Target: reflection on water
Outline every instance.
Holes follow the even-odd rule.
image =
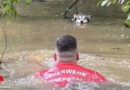
[[[43,49],[54,49],[55,47],[55,41],[57,37],[62,35],[69,34],[70,34],[76,37],[78,41],[78,45],[79,51],[86,53],[99,54],[97,55],[101,54],[108,55],[106,54],[119,55],[129,55],[130,49],[130,34],[129,36],[130,30],[124,27],[120,24],[118,19],[113,20],[115,21],[109,19],[103,20],[99,18],[94,18],[91,23],[85,26],[85,28],[81,28],[77,26],[73,23],[63,19],[62,18],[58,19],[48,19],[42,18],[36,19],[30,18],[32,19],[24,18],[20,18],[15,21],[9,21],[4,24],[5,25],[4,27],[7,34],[8,40],[8,46],[9,46],[7,51],[9,52],[14,51],[21,51]],[[3,39],[1,37],[0,40],[2,43]],[[3,47],[3,43],[0,44],[1,47]],[[0,28],[0,32],[2,32],[1,29],[3,28]],[[2,37],[2,33],[0,36]]]

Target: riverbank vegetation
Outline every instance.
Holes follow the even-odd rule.
[[[130,0],[97,0],[99,1],[97,5],[97,6],[101,5],[102,7],[106,6],[107,7],[113,5],[120,4],[121,6],[122,11],[127,15],[127,17],[125,21],[125,25],[128,27],[130,27]]]
[[[0,12],[2,16],[5,15],[3,16],[8,15],[17,15],[17,12],[15,7],[16,3],[20,2],[22,0],[0,0]],[[33,0],[25,0],[25,3],[28,4]]]

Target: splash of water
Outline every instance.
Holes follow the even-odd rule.
[[[56,64],[52,58],[54,51],[50,50],[38,50],[36,51],[27,51],[16,53],[6,55],[6,59],[7,67],[3,70],[5,71],[0,71],[0,73],[3,73],[5,78],[5,84],[4,86],[0,86],[0,88],[36,88],[41,89],[45,88],[49,90],[57,90],[57,88],[62,90],[105,90],[103,89],[112,90],[130,90],[127,88],[130,88],[130,83],[129,81],[125,82],[121,81],[123,74],[121,75],[118,74],[118,72],[116,73],[115,74],[113,70],[120,69],[128,70],[130,65],[130,62],[126,59],[120,60],[112,58],[106,58],[97,56],[93,56],[81,53],[80,54],[80,59],[77,63],[85,67],[93,69],[100,72],[102,74],[106,76],[109,81],[116,83],[116,84],[103,85],[103,84],[100,85],[95,83],[77,82],[73,83],[69,83],[65,88],[61,88],[54,86],[49,87],[39,79],[38,79],[34,77],[34,73],[37,72],[37,71],[48,67],[48,68],[53,66]],[[33,62],[29,57],[30,53],[32,55],[39,55],[39,57],[43,59],[40,63]],[[122,78],[125,80],[129,78]],[[109,66],[110,65],[112,66]]]

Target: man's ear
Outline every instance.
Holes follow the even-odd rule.
[[[77,52],[76,57],[77,62],[79,59],[79,54]]]
[[[53,56],[55,61],[57,61],[57,54],[55,52]]]

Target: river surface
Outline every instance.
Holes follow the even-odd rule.
[[[55,86],[49,86],[42,82],[41,80],[37,79],[33,76],[35,72],[47,68],[52,67],[55,63],[52,57],[54,52],[55,46],[55,42],[57,37],[68,34],[76,37],[78,44],[78,50],[80,54],[80,59],[77,63],[83,66],[94,70],[100,73],[110,81],[113,83],[105,85],[104,84],[98,85],[100,84],[93,83],[77,82],[68,84],[63,90],[130,90],[130,29],[124,27],[122,23],[123,21],[122,19],[114,18],[110,18],[92,17],[91,23],[87,25],[82,26],[78,26],[71,22],[60,17],[51,18],[41,17],[28,17],[22,16],[15,19],[7,20],[0,20],[0,53],[4,48],[4,43],[2,29],[6,31],[7,36],[8,46],[4,59],[5,65],[2,66],[4,70],[0,70],[0,74],[4,76],[5,80],[0,86],[0,90],[10,89],[15,90],[26,90],[30,89],[35,90],[52,90],[52,88],[55,90],[62,89]],[[30,58],[31,55],[39,59],[39,61],[35,61]]]

